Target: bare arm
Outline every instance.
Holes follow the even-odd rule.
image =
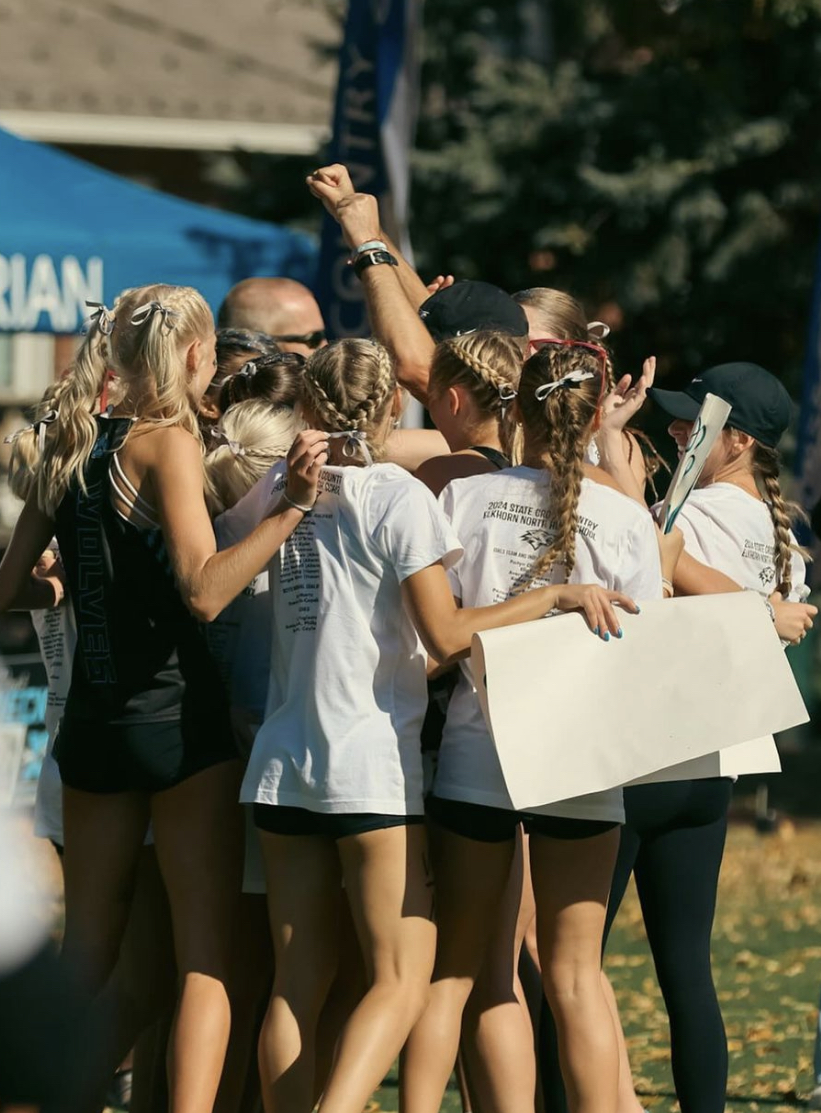
[[[398,380],[419,401],[426,404],[430,363],[435,344],[417,313],[418,306],[427,296],[427,290],[406,262],[397,255],[398,267],[385,264],[370,267],[362,273],[362,283],[374,335],[390,352],[395,362]],[[317,171],[306,180],[310,190],[339,223],[346,242],[352,250],[365,242],[383,239],[376,198],[371,195],[354,193],[346,169],[340,166],[330,166]]]
[[[187,607],[201,621],[212,621],[266,565],[304,517],[303,513],[282,499],[269,515],[245,539],[228,549],[217,551],[215,537],[204,499],[200,452],[195,439],[181,429],[172,428],[154,432],[153,461],[148,472],[159,517],[181,595]],[[294,502],[310,506],[315,500],[320,467],[327,461],[327,439],[325,434],[310,429],[298,436],[288,456],[288,493]]]
[[[25,503],[0,566],[0,611],[45,609],[53,607],[60,601],[62,594],[56,577],[34,575],[32,572],[54,534],[54,521],[40,510],[37,504],[36,492],[32,492]]]
[[[556,608],[563,610],[583,610],[591,629],[605,640],[619,635],[620,627],[613,602],[634,613],[639,609],[628,596],[593,585],[558,585],[531,589],[499,604],[477,608],[460,608],[454,599],[442,563],[436,563],[410,576],[402,583],[403,601],[429,655],[443,666],[468,655],[473,633],[538,619]]]
[[[380,238],[385,242],[390,252],[396,257],[398,262],[397,273],[402,289],[413,310],[417,311],[424,301],[430,296],[428,288],[421,278],[404,257],[399,249],[380,226]]]
[[[736,582],[719,571],[700,562],[690,555],[685,549],[679,557],[672,580],[677,595],[696,595],[735,592],[743,590]]]
[[[449,447],[443,436],[437,430],[423,429],[397,429],[389,434],[386,444],[386,456],[387,460],[400,466],[413,473],[428,460],[449,453]]]

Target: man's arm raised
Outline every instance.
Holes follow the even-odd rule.
[[[430,365],[435,344],[417,313],[417,306],[428,296],[426,287],[405,262],[404,268],[414,277],[412,283],[406,273],[405,278],[414,291],[412,297],[406,290],[402,275],[402,267],[383,264],[370,266],[362,272],[361,277],[374,336],[389,350],[395,362],[399,382],[419,401],[426,405]],[[371,195],[350,192],[350,179],[343,167],[328,167],[317,171],[306,180],[309,188],[339,224],[346,242],[352,250],[371,240],[385,241],[380,226],[377,199]]]

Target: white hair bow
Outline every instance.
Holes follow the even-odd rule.
[[[4,438],[4,444],[12,444],[23,434],[30,431],[36,431],[38,439],[38,448],[41,454],[44,451],[47,426],[57,420],[58,414],[57,410],[49,410],[34,422],[18,430]]]
[[[595,373],[589,371],[573,370],[557,380],[541,384],[535,391],[535,397],[537,401],[542,402],[551,394],[555,391],[562,388],[575,388],[585,381],[595,377]]]
[[[360,452],[367,465],[373,464],[373,458],[367,446],[367,434],[364,430],[351,429],[343,431],[328,433],[328,439],[345,438],[342,448],[343,456],[351,458]]]
[[[155,312],[161,313],[164,327],[170,332],[176,325],[176,320],[179,315],[160,301],[152,301],[142,305],[135,310],[131,318],[131,324],[137,326],[141,325],[149,320]]]
[[[101,333],[106,336],[111,335],[115,326],[116,321],[114,316],[108,308],[103,303],[99,303],[87,300],[85,303],[86,307],[92,310],[87,320],[87,324],[89,328],[96,323]]]

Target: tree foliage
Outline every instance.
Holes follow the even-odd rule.
[[[821,0],[426,0],[421,110],[414,162],[411,233],[421,273],[481,277],[513,291],[531,285],[554,285],[581,297],[592,316],[609,320],[619,366],[634,371],[647,353],[659,356],[661,373],[683,379],[710,364],[728,359],[754,359],[783,377],[793,391],[798,387],[821,221]],[[255,215],[318,228],[318,212],[303,186],[303,176],[323,153],[296,161],[244,156],[243,165],[251,183],[240,203]]]
[[[754,358],[796,386],[804,344],[821,210],[821,3],[814,0],[651,0],[552,0],[552,4],[440,0],[427,4],[423,99],[415,163],[412,234],[422,269],[491,280],[511,290],[534,285],[555,285],[582,298],[592,315],[610,320],[621,366],[636,367],[648,352],[681,377],[726,358]]]

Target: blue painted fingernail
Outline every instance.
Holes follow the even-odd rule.
[[[610,633],[608,632],[604,632],[606,633],[603,636],[603,640],[607,643],[610,639]]]
[[[600,627],[597,625],[594,629],[593,631],[594,635],[599,635],[600,631]]]
[[[621,627],[620,627],[617,632],[617,638],[621,639],[623,636],[623,631]]]
[[[635,613],[641,613],[641,609],[637,604]]]

